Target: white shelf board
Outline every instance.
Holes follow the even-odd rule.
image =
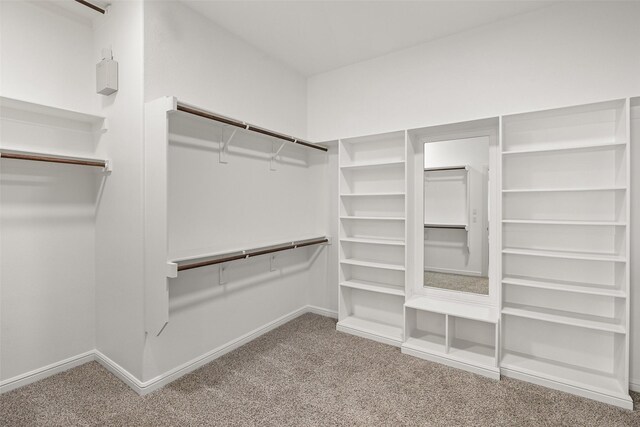
[[[502,359],[500,364],[501,368],[507,369],[542,378],[556,382],[566,384],[586,390],[594,391],[603,394],[616,396],[624,399],[628,399],[627,383],[623,385],[615,376],[605,373],[573,366],[531,356],[507,351],[503,351]]]
[[[627,188],[624,186],[611,186],[609,187],[576,187],[554,188],[540,188],[518,189],[503,189],[502,192],[505,193],[528,193],[551,192],[588,192],[611,191],[625,191]]]
[[[430,312],[450,315],[456,317],[480,321],[488,323],[497,323],[499,317],[497,309],[493,307],[474,304],[463,303],[455,301],[441,300],[425,297],[417,297],[407,301],[404,307]]]
[[[520,317],[585,328],[623,334],[626,333],[626,328],[615,319],[551,309],[521,305],[509,305],[505,303],[502,310],[502,314]]]
[[[626,258],[622,256],[613,254],[603,254],[583,252],[558,251],[554,250],[536,250],[516,248],[506,248],[501,252],[505,254],[529,256],[553,258],[569,259],[582,260],[616,262],[626,262]]]
[[[504,224],[520,224],[543,225],[559,225],[592,226],[627,226],[626,222],[618,221],[594,221],[572,220],[534,220],[512,219],[505,219],[501,221]]]
[[[344,193],[339,196],[343,197],[404,197],[406,193],[400,192],[382,192],[380,193]]]
[[[351,279],[340,283],[340,286],[350,288],[385,294],[392,295],[401,296],[405,295],[404,289],[398,286],[381,283],[359,280]]]
[[[410,337],[403,343],[403,347],[408,347],[419,351],[423,351],[437,354],[443,357],[445,356],[445,335],[438,335],[421,331],[415,331],[418,332],[422,332],[422,335],[417,337],[415,336]]]
[[[452,340],[447,356],[471,364],[484,366],[495,367],[497,366],[495,348],[477,343],[464,340]]]
[[[48,105],[40,104],[22,100],[0,96],[0,114],[2,114],[2,110],[6,108],[28,112],[53,117],[59,118],[92,125],[100,125],[105,119],[105,117]]]
[[[401,326],[392,325],[358,317],[350,316],[340,320],[337,324],[337,329],[346,332],[345,329],[363,333],[364,337],[376,339],[375,337],[383,338],[379,341],[394,345],[400,345],[402,340],[403,332]]]
[[[603,143],[588,143],[580,145],[566,146],[559,144],[555,147],[548,146],[548,147],[528,149],[502,151],[502,154],[506,156],[511,155],[530,154],[552,152],[559,152],[564,151],[568,152],[573,151],[584,151],[617,148],[625,147],[627,142],[605,142]]]
[[[345,220],[372,220],[393,221],[403,221],[406,219],[403,217],[390,217],[368,216],[340,216],[340,219]]]
[[[377,168],[390,167],[405,166],[405,160],[372,160],[368,161],[356,162],[348,164],[344,164],[339,167],[342,169],[349,170],[358,169]]]
[[[364,260],[356,259],[343,259],[339,261],[342,264],[374,268],[392,270],[399,271],[403,271],[406,269],[403,265],[387,263],[383,263],[375,261]]]
[[[405,242],[401,240],[382,239],[368,238],[344,237],[340,239],[341,242],[356,243],[365,244],[380,245],[401,246],[405,246]]]
[[[560,281],[541,279],[537,279],[525,277],[505,276],[502,280],[502,284],[527,287],[577,293],[611,297],[626,298],[626,293],[621,290],[603,287],[602,285],[581,283],[577,282]]]

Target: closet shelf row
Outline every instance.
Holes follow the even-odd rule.
[[[628,384],[624,384],[615,375],[590,369],[586,369],[563,363],[510,351],[504,351],[500,365],[502,370],[515,372],[524,374],[528,377],[541,378],[552,381],[586,390],[590,390],[607,395],[617,395],[622,398],[626,398]]]
[[[502,222],[504,224],[514,224],[537,225],[564,225],[587,226],[619,226],[623,227],[627,225],[626,222],[618,221],[608,221],[570,220],[537,220],[515,219],[503,219]]]
[[[221,123],[230,126],[248,131],[257,133],[305,147],[327,152],[328,148],[322,145],[316,144],[297,138],[250,124],[236,119],[213,113],[197,107],[178,101],[176,109],[181,112],[197,116],[203,118]]]
[[[538,148],[507,150],[502,152],[503,155],[513,155],[542,153],[553,152],[559,152],[586,151],[606,149],[617,148],[621,148],[627,146],[626,142],[611,142],[607,141],[602,143],[589,143],[570,145],[557,144],[556,146],[546,146]]]
[[[342,197],[405,197],[405,193],[403,192],[381,192],[379,193],[343,193],[339,195]]]
[[[628,188],[625,186],[611,186],[609,187],[576,187],[554,188],[531,188],[509,189],[503,189],[502,192],[505,193],[528,193],[551,192],[579,192],[602,191],[624,191]]]
[[[342,169],[356,169],[379,168],[388,167],[405,166],[405,160],[388,160],[390,161],[382,160],[373,160],[371,161],[364,161],[356,163],[348,164],[344,164],[339,167]]]
[[[330,244],[330,239],[324,236],[315,238],[276,244],[267,246],[263,246],[249,249],[232,251],[220,253],[199,255],[191,257],[185,257],[169,261],[169,265],[171,270],[169,277],[177,277],[177,272],[197,268],[251,258],[252,257],[285,251],[315,245],[326,244]]]
[[[82,166],[97,167],[101,168],[106,172],[112,172],[112,165],[109,160],[93,158],[69,156],[63,155],[27,151],[1,148],[0,151],[0,157],[2,158],[18,160],[44,162],[51,163],[68,164]]]
[[[403,217],[392,217],[370,216],[340,216],[340,219],[345,220],[363,220],[378,221],[376,220],[385,221],[403,221],[406,219]]]
[[[344,258],[340,260],[340,264],[352,265],[357,266],[374,268],[390,270],[402,271],[406,270],[405,269],[404,265],[380,262],[361,259],[351,258]]]
[[[590,284],[582,282],[574,282],[518,276],[505,276],[502,280],[503,284],[508,285],[542,289],[593,295],[608,297],[625,298],[627,294],[621,290],[597,284]]]
[[[614,254],[605,254],[585,252],[558,251],[556,250],[524,249],[516,248],[504,248],[502,254],[554,258],[594,261],[617,262],[623,263],[626,262],[626,257]]]
[[[340,286],[346,287],[385,294],[401,296],[405,295],[404,288],[387,284],[368,281],[352,279],[340,283]]]
[[[622,334],[626,333],[626,328],[619,320],[600,316],[584,314],[540,307],[506,303],[502,309],[502,314],[560,324]]]
[[[341,242],[354,243],[368,244],[379,245],[404,246],[405,246],[405,242],[401,240],[397,240],[374,238],[365,238],[347,237],[343,237],[339,239]]]

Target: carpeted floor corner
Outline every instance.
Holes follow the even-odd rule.
[[[337,332],[334,320],[316,315],[306,314],[145,397],[139,396],[98,364],[92,362],[0,396],[0,425],[5,426],[363,426],[608,426],[640,426],[640,411],[627,411],[608,405],[507,378],[499,382],[469,373],[404,355],[396,348]],[[640,396],[634,393],[637,407]]]

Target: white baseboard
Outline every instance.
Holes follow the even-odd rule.
[[[638,392],[640,393],[640,379],[631,379],[630,381],[629,388],[631,391]]]
[[[324,308],[310,305],[306,305],[307,312],[317,314],[326,317],[328,317],[336,319],[338,318],[338,313],[337,311]]]
[[[0,394],[4,393],[46,378],[55,374],[62,372],[89,362],[94,360],[94,350],[86,352],[31,371],[8,379],[0,382]]]
[[[319,307],[313,306],[304,306],[256,329],[209,352],[145,382],[141,381],[132,374],[98,350],[93,350],[0,382],[0,394],[32,383],[50,376],[95,360],[139,394],[145,395],[162,387],[175,380],[228,353],[270,331],[306,313],[312,313],[337,319],[337,312]]]

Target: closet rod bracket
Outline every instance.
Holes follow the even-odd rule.
[[[272,144],[272,154],[270,160],[270,170],[274,171],[277,170],[276,163],[279,157],[279,155],[282,150],[287,143],[286,141],[279,144],[281,145],[277,148],[276,149],[276,144],[274,141]]]
[[[166,271],[166,276],[169,278],[176,278],[178,275],[178,264],[173,262],[167,262]]]
[[[275,263],[276,259],[276,255],[274,254],[273,253],[270,257],[270,272],[273,272],[277,270]]]
[[[227,267],[226,263],[222,263],[219,267],[219,285],[223,285],[227,283],[224,274]]]
[[[235,135],[236,135],[237,129],[233,129],[229,137],[225,141],[224,134],[224,127],[222,131],[222,136],[220,144],[219,157],[219,163],[228,163],[227,159],[228,153],[228,149]]]

